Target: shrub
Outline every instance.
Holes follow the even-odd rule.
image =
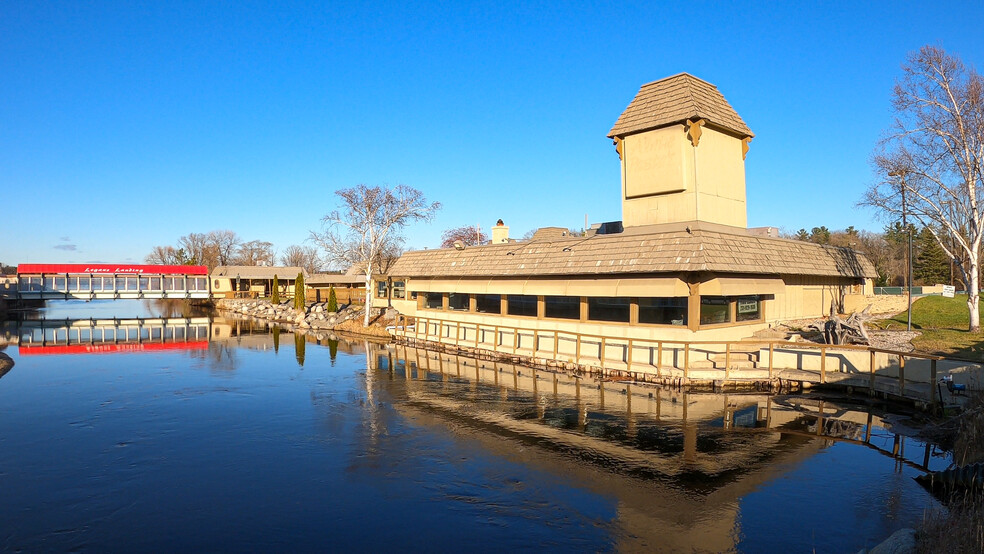
[[[305,307],[305,288],[304,284],[303,273],[298,273],[294,287],[294,308],[298,310],[303,310]]]
[[[273,288],[271,300],[273,304],[280,304],[279,291],[279,283],[278,276],[275,274],[273,278],[273,282],[272,287]]]

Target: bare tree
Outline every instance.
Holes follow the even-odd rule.
[[[238,248],[242,241],[236,233],[230,230],[216,230],[208,232],[206,240],[215,251],[217,259],[217,265],[229,265],[233,260]]]
[[[197,265],[204,265],[211,269],[219,265],[219,256],[218,249],[206,233],[191,233],[180,238],[178,242],[179,247],[184,250],[190,263]]]
[[[235,259],[235,265],[255,266],[262,265],[273,265],[276,257],[272,243],[258,240],[252,240],[239,245]]]
[[[928,228],[951,260],[964,261],[959,267],[960,278],[966,288],[971,331],[980,331],[979,300],[981,238],[984,227],[984,211],[979,198],[984,170],[984,79],[974,70],[939,48],[926,46],[909,56],[903,67],[903,77],[895,86],[893,104],[896,114],[896,121],[891,134],[882,144],[882,150],[874,156],[873,163],[883,179],[868,190],[861,204],[877,208],[886,217],[893,220],[909,218]]]
[[[321,266],[321,260],[318,254],[317,248],[308,246],[290,245],[283,253],[280,258],[282,265],[289,266],[302,267],[309,274],[317,273]]]
[[[325,250],[330,260],[359,266],[364,273],[366,290],[364,325],[369,326],[372,297],[371,282],[373,273],[379,269],[385,255],[401,245],[400,231],[411,221],[430,220],[441,205],[437,202],[429,204],[419,190],[400,184],[394,189],[378,186],[359,185],[353,188],[336,191],[343,204],[342,211],[334,210],[322,218],[323,233],[311,232],[311,238]]]
[[[441,248],[451,248],[457,240],[466,246],[472,246],[484,244],[488,241],[487,236],[482,232],[480,227],[468,225],[445,230],[442,234]]]
[[[183,249],[177,249],[171,246],[154,246],[150,254],[145,257],[145,262],[149,264],[170,265],[182,265],[187,263],[186,255]]]

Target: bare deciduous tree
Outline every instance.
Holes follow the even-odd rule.
[[[204,265],[211,269],[218,265],[218,251],[206,233],[190,233],[180,238],[178,242],[179,248],[184,250],[190,263],[197,265]]]
[[[429,204],[419,190],[403,185],[390,189],[386,187],[359,185],[352,188],[335,191],[342,203],[342,211],[334,210],[322,218],[323,232],[311,232],[311,239],[324,249],[332,262],[359,266],[364,273],[366,289],[364,325],[369,326],[372,297],[371,280],[386,255],[402,244],[401,229],[412,221],[429,220],[440,207],[440,203],[436,202]]]
[[[979,267],[984,215],[979,196],[984,174],[984,79],[974,70],[939,48],[926,46],[909,56],[903,67],[903,77],[896,85],[893,99],[896,121],[891,134],[881,145],[882,150],[874,156],[873,163],[883,179],[868,190],[861,204],[877,208],[885,217],[896,220],[905,216],[928,228],[951,260],[960,260],[960,278],[966,288],[971,331],[980,331],[979,302],[980,271]]]
[[[272,243],[266,241],[252,240],[239,245],[235,259],[235,265],[255,266],[262,265],[273,265],[276,257]]]
[[[484,244],[488,241],[487,236],[482,232],[480,227],[468,225],[445,230],[442,234],[441,248],[451,248],[457,240],[466,246],[471,246]]]
[[[282,264],[286,266],[302,267],[309,274],[317,273],[321,266],[321,260],[318,254],[317,248],[308,246],[290,245],[282,254],[280,258]]]
[[[171,246],[154,246],[150,254],[145,257],[145,262],[149,264],[170,265],[182,265],[187,263],[186,255],[183,249],[177,249]]]
[[[229,265],[233,260],[241,241],[240,237],[234,232],[230,230],[218,230],[207,233],[207,240],[215,250],[217,258],[217,265]]]

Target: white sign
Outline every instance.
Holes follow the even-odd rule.
[[[942,296],[949,298],[953,298],[955,294],[955,287],[950,285],[943,285],[942,289],[943,289]]]
[[[758,300],[738,300],[737,305],[738,314],[755,313],[758,311]]]

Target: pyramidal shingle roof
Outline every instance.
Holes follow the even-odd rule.
[[[704,119],[718,127],[722,127],[737,134],[742,138],[755,136],[750,129],[714,85],[686,73],[682,73],[643,85],[635,97],[618,119],[608,134],[609,138],[619,137],[697,118]]]
[[[850,249],[785,239],[749,235],[741,232],[699,230],[661,232],[636,232],[588,237],[569,237],[496,245],[406,252],[396,262],[388,274],[406,277],[497,277],[581,275],[601,275],[704,271],[748,274],[833,276],[858,278],[876,276],[873,265],[862,255]]]

